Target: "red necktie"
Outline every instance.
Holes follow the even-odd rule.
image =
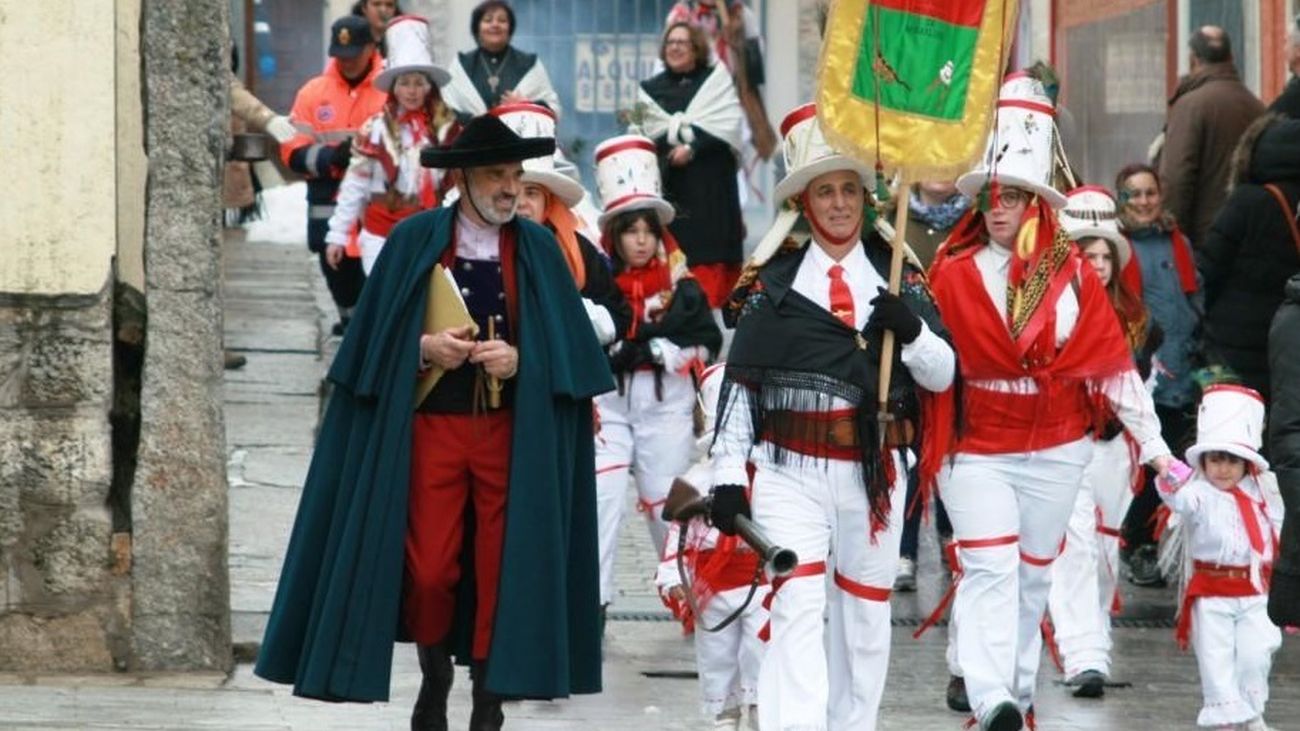
[[[1264,550],[1264,541],[1254,508],[1254,503],[1247,494],[1238,487],[1234,486],[1230,491],[1236,503],[1244,524],[1252,550],[1258,555],[1263,556]]]
[[[844,268],[836,263],[828,271],[828,275],[831,279],[829,291],[831,313],[852,329],[856,329],[855,307],[851,292],[847,284],[843,279]]]

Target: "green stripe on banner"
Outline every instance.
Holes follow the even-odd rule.
[[[974,56],[979,36],[978,30],[941,21],[931,17],[873,6],[868,9],[852,91],[855,96],[869,103],[876,102],[877,73],[880,92],[880,105],[891,111],[914,114],[946,120],[960,120],[964,114]],[[876,53],[875,38],[880,40],[880,54]],[[879,34],[874,25],[879,19]]]

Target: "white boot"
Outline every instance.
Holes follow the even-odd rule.
[[[756,705],[749,705],[747,708],[747,726],[750,731],[760,731],[759,726],[758,710]]]

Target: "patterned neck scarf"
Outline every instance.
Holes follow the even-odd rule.
[[[931,228],[943,231],[950,230],[972,205],[970,199],[960,193],[955,193],[943,202],[933,205],[925,203],[918,192],[913,190],[910,195],[910,208],[915,214],[917,218]]]

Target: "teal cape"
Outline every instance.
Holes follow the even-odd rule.
[[[414,392],[429,275],[450,242],[456,209],[440,209],[410,216],[391,231],[327,377],[335,384],[321,426],[255,672],[266,680],[293,684],[296,695],[331,701],[388,701],[394,642],[398,640],[407,523]],[[554,698],[601,690],[598,565],[591,396],[613,389],[611,374],[553,234],[530,221],[515,219],[518,322],[513,324],[520,354],[513,410],[513,435],[499,595],[487,668],[486,689],[507,697]],[[469,637],[473,616],[458,609],[452,637]]]

